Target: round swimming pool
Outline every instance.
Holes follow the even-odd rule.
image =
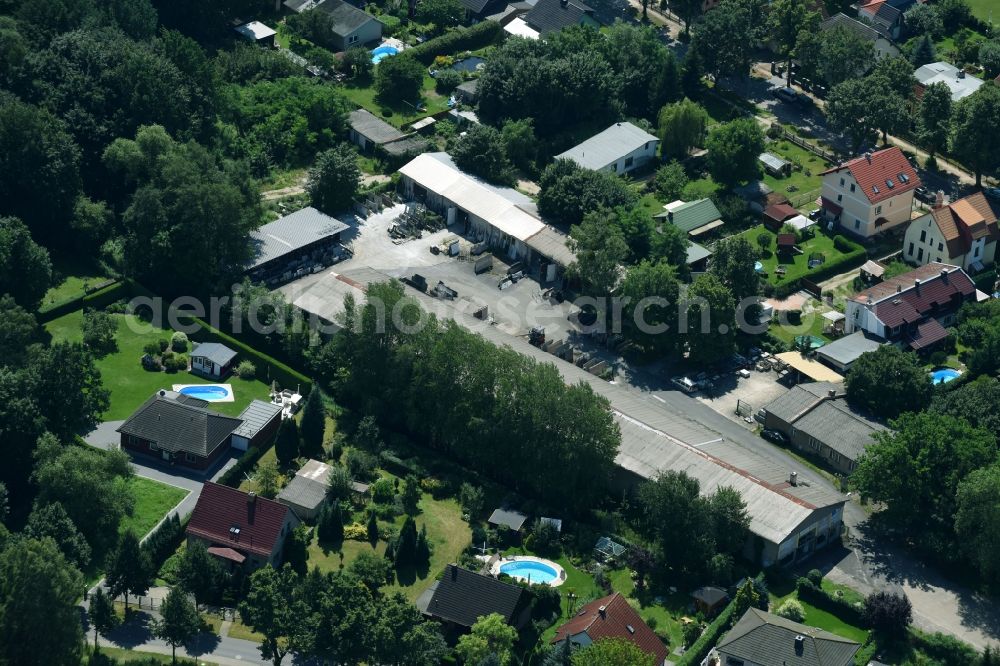
[[[208,401],[221,401],[229,398],[230,392],[225,386],[219,385],[198,385],[184,387],[179,390],[180,393],[186,395]]]
[[[755,272],[759,273],[763,271],[764,267],[761,261],[755,261],[755,265],[754,266]]]
[[[386,45],[382,45],[371,51],[373,64],[377,64],[386,57],[398,54],[399,50],[397,47]]]
[[[947,383],[961,376],[961,371],[946,367],[936,369],[931,372],[930,375],[932,379],[932,383],[936,385],[939,384]]]
[[[514,578],[536,584],[546,584],[553,585],[554,581],[559,581],[560,577],[555,564],[550,564],[545,561],[536,559],[519,559],[500,564],[499,571]]]

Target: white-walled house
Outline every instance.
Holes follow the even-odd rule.
[[[904,235],[903,256],[908,263],[922,265],[933,261],[956,265],[971,273],[977,273],[994,264],[997,242],[1000,236],[996,213],[983,193],[976,193],[945,206],[941,206],[912,222]]]
[[[628,122],[619,122],[570,149],[556,156],[556,159],[571,159],[583,168],[617,174],[625,174],[646,164],[655,158],[659,139],[655,136]]]
[[[921,182],[912,166],[897,147],[892,147],[866,154],[823,172],[822,197],[822,207],[828,220],[836,220],[839,227],[856,236],[867,238],[910,221],[913,208],[913,193]]]

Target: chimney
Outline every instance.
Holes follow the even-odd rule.
[[[253,524],[255,515],[256,501],[257,497],[255,492],[251,491],[247,493],[247,510],[248,524]]]
[[[797,479],[798,475],[796,471],[791,471],[789,474],[789,484],[792,486],[797,486]]]
[[[959,70],[957,74],[957,78],[960,79],[965,79],[966,77],[966,72],[963,70]]]
[[[933,207],[934,209],[938,209],[944,206],[944,200],[945,196],[943,190],[938,190],[935,195],[935,201]]]
[[[921,280],[918,278],[914,280],[914,288],[917,295],[921,294],[920,293]]]
[[[598,610],[599,614],[602,619],[606,619],[606,607],[605,605],[601,605]]]
[[[942,280],[945,284],[947,284],[949,280],[949,275],[947,269],[943,268],[942,268],[941,272],[941,276]]]
[[[897,294],[901,293],[901,284],[897,284],[896,287],[896,292]]]
[[[867,151],[863,154],[868,163],[871,164],[872,162],[872,153],[871,151]]]
[[[827,394],[829,399],[834,399],[837,397],[837,393],[836,389],[829,389]]]
[[[868,310],[872,310],[874,304],[871,295],[868,295],[867,299],[866,300],[866,307]]]
[[[804,650],[804,635],[797,635],[794,640],[794,647],[796,654],[801,655]]]

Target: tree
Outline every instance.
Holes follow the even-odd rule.
[[[55,542],[67,560],[80,570],[86,569],[91,559],[91,548],[60,503],[50,503],[43,505],[36,505],[29,517],[28,522],[24,530],[25,536],[39,540],[50,538]]]
[[[465,16],[465,7],[457,0],[422,0],[417,6],[416,17],[421,23],[433,23],[437,33],[443,33],[447,28],[459,25]]]
[[[416,515],[419,511],[419,503],[421,496],[421,491],[419,479],[414,474],[408,474],[405,479],[402,494],[402,503],[405,511],[411,515]]]
[[[945,29],[945,34],[952,34],[960,28],[970,23],[973,18],[972,10],[967,0],[940,0],[936,5]]]
[[[731,290],[735,299],[739,301],[749,297],[758,295],[760,288],[760,280],[754,266],[754,258],[756,254],[749,240],[743,236],[733,236],[717,243],[713,256],[711,272],[716,275],[723,284]]]
[[[416,103],[420,98],[425,72],[424,67],[414,58],[401,53],[401,55],[383,59],[378,64],[375,69],[375,87],[379,100],[391,104],[398,104],[403,102]]]
[[[716,550],[721,554],[736,556],[740,554],[750,533],[750,519],[746,503],[738,491],[728,486],[720,486],[714,493],[707,498],[707,505],[713,531],[713,536]]]
[[[76,664],[80,662],[80,650],[83,638],[77,601],[83,589],[84,582],[79,572],[66,561],[52,540],[9,539],[0,554],[0,662],[8,664]]]
[[[573,653],[571,660],[572,666],[653,666],[655,662],[654,656],[644,651],[633,642],[622,638],[603,638]]]
[[[495,655],[501,666],[508,666],[511,662],[513,657],[512,650],[518,636],[517,631],[506,623],[503,617],[496,612],[479,618],[471,628],[471,633],[461,636],[458,640],[455,651],[467,664],[478,664],[490,655]]]
[[[365,80],[370,78],[374,67],[371,61],[372,57],[370,51],[363,47],[356,46],[347,49],[341,61],[341,67],[348,75],[356,79]]]
[[[417,539],[418,535],[415,522],[412,516],[407,516],[401,528],[398,536],[395,542],[394,555],[395,553],[395,564],[397,568],[411,566],[417,564],[416,551]]]
[[[343,524],[343,517],[339,502],[336,501],[325,504],[322,508],[319,515],[317,525],[317,536],[320,544],[335,546],[340,544],[343,540],[344,535]]]
[[[151,581],[151,574],[152,566],[147,553],[140,547],[138,539],[132,531],[128,530],[121,536],[117,547],[109,556],[107,565],[106,582],[110,595],[114,598],[124,596],[126,612],[128,608],[129,596],[133,594],[139,596],[145,594]]]
[[[978,60],[980,64],[984,69],[988,79],[995,79],[1000,73],[1000,39],[994,38],[982,43],[979,48]]]
[[[657,193],[662,200],[673,201],[678,199],[689,181],[688,177],[682,165],[677,160],[672,160],[657,170],[653,181],[653,185]]]
[[[29,356],[26,370],[31,392],[38,411],[42,415],[45,428],[59,438],[68,441],[81,432],[90,432],[100,421],[100,417],[109,407],[109,391],[103,387],[100,371],[96,367],[92,357],[82,344],[76,343],[57,342],[45,347],[39,346],[28,348]],[[93,546],[92,536],[77,517],[73,510],[66,508]],[[118,464],[122,459],[127,463],[128,458],[123,454],[110,466],[119,469],[129,469]]]
[[[852,146],[855,151],[863,144],[872,139],[876,129],[871,113],[872,105],[869,95],[872,91],[869,81],[865,79],[851,79],[837,85],[830,91],[826,109],[828,118],[833,125],[843,131],[851,138]]]
[[[683,61],[683,65],[681,71],[681,88],[685,97],[694,100],[700,99],[704,88],[703,76],[705,72],[704,68],[704,64],[697,50],[689,49]]]
[[[648,351],[665,354],[674,349],[677,343],[677,308],[679,301],[680,285],[674,268],[664,261],[654,262],[644,260],[639,264],[629,269],[621,283],[620,296],[629,300],[623,311],[623,328],[627,337]]]
[[[254,479],[258,493],[262,496],[269,499],[273,499],[276,495],[278,491],[279,477],[279,471],[275,462],[271,460],[259,462]]]
[[[716,363],[731,355],[735,348],[735,339],[736,328],[735,313],[736,303],[732,293],[713,273],[707,273],[697,278],[688,290],[683,306],[687,317],[687,327],[682,329],[686,334],[689,355],[692,361],[705,364]]]
[[[195,606],[183,591],[178,588],[171,588],[159,609],[160,618],[153,621],[153,634],[171,646],[173,663],[176,663],[176,647],[184,645],[196,636],[201,631],[201,619]]]
[[[82,328],[84,345],[98,357],[104,356],[116,349],[115,337],[118,329],[118,321],[111,315],[103,311],[86,308],[83,314]]]
[[[693,147],[701,147],[705,140],[708,115],[704,108],[686,98],[682,101],[666,105],[660,110],[658,119],[659,135],[663,155],[668,157],[685,158]]]
[[[749,609],[758,607],[761,602],[760,595],[753,580],[748,578],[738,589],[733,600],[733,607],[732,617],[742,617]]]
[[[904,21],[907,31],[912,35],[924,37],[934,41],[944,35],[944,25],[937,5],[925,4],[916,4],[904,13]]]
[[[918,135],[923,146],[927,149],[930,156],[932,157],[947,146],[951,123],[952,109],[951,91],[946,84],[938,82],[925,87],[920,103],[917,125]]]
[[[714,128],[709,135],[706,143],[708,169],[715,181],[724,185],[731,186],[757,178],[760,172],[758,157],[765,149],[765,139],[763,131],[755,118],[741,118]]]
[[[510,161],[520,169],[529,170],[533,169],[533,163],[537,156],[538,141],[534,131],[534,125],[531,117],[518,120],[509,120],[503,124],[501,131],[504,150]]]
[[[910,61],[916,68],[937,61],[936,49],[932,40],[927,34],[918,39],[910,55]],[[928,5],[917,5],[924,7],[931,7]]]
[[[690,27],[692,23],[702,12],[703,4],[700,0],[668,0],[667,3],[672,11],[680,17],[684,23],[684,36],[690,36]]]
[[[750,73],[754,40],[755,26],[763,25],[763,20],[759,23],[754,23],[750,10],[746,5],[736,0],[725,0],[705,15],[695,26],[690,49],[697,51],[706,71],[716,78],[731,77],[745,78]],[[733,35],[741,35],[742,39],[733,39]]]
[[[245,624],[263,636],[260,647],[261,657],[272,661],[275,666],[280,666],[282,661],[290,646],[291,638],[303,620],[296,615],[299,608],[297,600],[298,578],[289,565],[276,570],[269,564],[251,573],[247,596],[239,605],[240,616]]]
[[[309,454],[316,454],[322,450],[324,441],[326,422],[326,409],[321,390],[314,385],[307,397],[299,427],[302,443],[302,448]]]
[[[872,592],[865,598],[862,616],[865,623],[875,631],[890,639],[898,639],[905,636],[906,630],[912,620],[912,604],[904,594],[885,591]]]
[[[930,404],[932,386],[928,375],[915,355],[901,350],[893,345],[884,345],[873,351],[861,355],[848,372],[845,379],[847,400],[856,408],[864,409],[884,418],[895,418],[905,411],[920,411]]]
[[[1000,403],[1000,382],[991,377],[981,377],[973,381],[964,383],[956,389],[936,394],[930,408],[934,413],[945,414],[964,420],[972,426],[987,430],[1000,440],[1000,413],[991,406]]]
[[[333,501],[348,499],[353,491],[351,475],[348,469],[340,465],[334,465],[331,469],[328,479],[327,499]]]
[[[645,532],[655,540],[659,561],[663,566],[680,574],[696,575],[701,572],[713,549],[712,533],[704,528],[710,521],[707,504],[699,495],[699,482],[684,472],[667,471],[657,476],[654,480],[645,482],[639,486],[639,501],[642,511]]]
[[[476,520],[477,516],[481,513],[484,501],[484,493],[481,487],[473,485],[467,482],[463,482],[460,487],[458,499],[464,513],[468,515],[470,523]]]
[[[379,600],[379,615],[374,628],[374,657],[370,663],[387,664],[398,664],[402,666],[437,666],[449,650],[436,624],[426,622],[416,607],[398,592]]]
[[[1000,512],[995,511],[1000,502],[1000,466],[995,465],[973,471],[959,484],[957,493],[955,523],[955,534],[964,555],[976,568],[982,578],[987,584],[995,586],[1000,582]]]
[[[599,212],[587,213],[581,225],[572,226],[568,245],[577,258],[566,270],[568,276],[579,279],[584,283],[586,294],[597,296],[609,296],[619,280],[619,267],[627,255],[628,248],[621,230],[616,226],[607,224],[605,216]]]
[[[432,553],[432,549],[427,535],[426,524],[423,524],[420,531],[417,536],[414,557],[415,561],[418,566],[427,566],[430,562],[430,558]]]
[[[620,208],[631,210],[638,202],[638,195],[624,180],[613,174],[584,169],[571,160],[559,159],[545,168],[540,179],[539,210],[542,216],[565,228],[583,222],[585,214],[603,208],[610,210]]]
[[[98,650],[98,634],[107,634],[118,626],[118,618],[115,612],[112,600],[109,596],[105,594],[103,588],[99,587],[90,598],[87,613],[88,620],[94,629],[94,651]]]
[[[771,5],[768,17],[768,29],[787,65],[787,82],[790,87],[792,81],[792,60],[800,34],[818,29],[818,15],[810,11],[802,0],[778,0]]]
[[[505,145],[500,131],[488,125],[476,124],[457,140],[451,152],[456,165],[463,170],[479,176],[488,181],[500,184],[511,184],[513,179],[512,165],[506,153]]]
[[[977,187],[981,187],[983,173],[995,170],[1000,166],[1000,133],[992,132],[984,132],[983,128],[1000,126],[1000,86],[992,85],[984,85],[971,95],[960,100],[955,104],[952,125],[951,148],[958,159],[975,173]]]
[[[356,152],[347,143],[342,143],[337,146],[318,155],[315,163],[309,172],[306,189],[314,206],[330,215],[342,212],[349,207],[357,191],[361,178]]]
[[[392,581],[392,564],[385,558],[379,556],[372,552],[362,552],[356,557],[347,570],[367,587],[373,596],[377,598],[382,587]]]
[[[368,516],[366,527],[367,539],[370,544],[374,546],[378,542],[380,534],[377,522],[376,514],[372,510]]]
[[[4,364],[17,367],[23,363],[27,354],[27,348],[30,343],[36,340],[39,334],[39,327],[34,315],[16,303],[9,294],[1,294],[0,299],[0,359],[4,359]]]
[[[47,250],[34,242],[28,229],[17,217],[0,217],[0,293],[9,294],[17,304],[32,312],[37,308],[52,282],[52,267]]]
[[[852,476],[852,482],[862,497],[884,504],[880,517],[889,525],[911,535],[920,535],[920,548],[940,556],[948,554],[953,550],[953,527],[956,509],[956,495],[960,482],[972,472],[993,462],[997,456],[995,435],[951,416],[928,412],[905,414],[892,423],[894,430],[875,433],[874,440],[861,457]]]
[[[299,433],[294,419],[283,419],[279,427],[275,444],[275,451],[278,462],[284,467],[288,467],[299,455]]]
[[[367,415],[359,421],[355,434],[354,440],[356,445],[363,450],[376,455],[383,449],[384,443],[377,423],[373,415]]]

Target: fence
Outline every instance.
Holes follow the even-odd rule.
[[[787,140],[796,145],[832,163],[836,163],[840,161],[840,157],[837,153],[823,149],[799,137],[793,133],[778,125],[772,125],[782,139]]]
[[[804,193],[797,194],[793,197],[789,197],[789,203],[794,208],[799,208],[815,201],[819,196],[821,192],[821,187]]]

